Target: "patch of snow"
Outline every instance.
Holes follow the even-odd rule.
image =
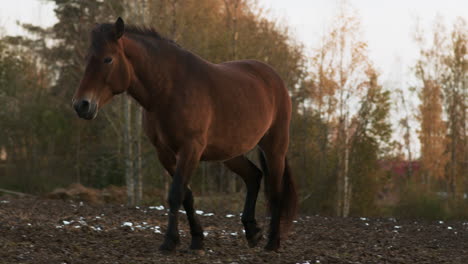
[[[78,220],[78,223],[84,226],[87,226],[87,223],[83,220],[79,219],[81,220]]]
[[[368,219],[364,217],[360,217],[360,220],[365,221],[369,220]]]
[[[369,226],[369,223],[365,223],[366,226]]]
[[[6,200],[1,200],[0,203],[6,204],[11,202],[7,200]]]
[[[82,227],[78,225],[77,225],[73,227],[76,229],[78,229]]]
[[[201,210],[196,210],[195,213],[199,215],[203,215],[205,213]]]
[[[207,213],[203,214],[203,216],[212,216],[215,214],[213,213]]]
[[[449,226],[447,228],[448,230],[452,230],[453,228]]]
[[[123,227],[129,227],[133,232],[134,230],[133,223],[129,222],[125,222],[120,226]]]
[[[91,229],[95,231],[102,231],[104,230],[100,227],[98,226],[94,227],[96,226],[91,226]]]
[[[32,226],[32,224],[31,223],[27,223],[27,226]]]
[[[226,216],[227,218],[231,218],[235,216],[231,214],[227,214]]]
[[[162,205],[159,206],[149,206],[148,209],[163,210],[166,208]]]
[[[230,234],[230,235],[235,236],[239,235],[238,234],[237,232],[233,232],[231,233]]]
[[[101,219],[101,217],[100,216],[96,216],[95,219]]]
[[[61,225],[56,225],[55,228],[60,229],[61,229],[65,226]]]
[[[154,233],[162,234],[162,231],[161,231],[159,226],[154,226]]]
[[[81,201],[80,200],[79,206],[84,206],[84,203]]]
[[[439,221],[439,224],[444,224],[444,222],[443,221]]]
[[[394,226],[395,229],[401,229],[403,227],[401,226]]]
[[[179,214],[180,213],[186,214],[186,211],[184,210],[179,210]]]
[[[64,220],[61,222],[65,225],[68,225],[72,223],[74,221],[69,221]]]
[[[207,237],[209,233],[206,231],[204,231],[203,234],[206,238]]]

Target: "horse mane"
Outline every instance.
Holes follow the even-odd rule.
[[[173,40],[165,37],[163,36],[152,27],[142,26],[130,25],[126,25],[125,28],[125,33],[128,33],[141,36],[150,37],[151,37],[157,40],[161,40],[166,41],[179,47],[181,46]]]
[[[124,28],[125,33],[134,35],[140,37],[148,37],[152,38],[156,40],[160,40],[168,42],[180,48],[180,45],[173,40],[163,36],[152,27],[143,26],[129,25],[125,25],[125,30]],[[115,24],[107,23],[97,25],[93,31],[93,34],[97,33],[99,34],[103,32],[107,32],[111,31]],[[102,38],[96,37],[93,40],[93,46],[96,46],[102,42]]]
[[[153,28],[151,27],[142,26],[130,25],[126,25],[125,28],[125,33],[147,36],[152,37],[158,40],[166,40],[173,41],[163,37],[162,35]]]

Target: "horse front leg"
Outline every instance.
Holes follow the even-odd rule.
[[[202,227],[198,218],[195,212],[194,205],[194,200],[192,192],[190,188],[191,187],[187,187],[185,194],[185,198],[183,202],[184,208],[186,212],[188,221],[190,226],[190,229],[192,240],[191,239],[190,249],[202,254],[204,236]]]
[[[168,197],[169,209],[169,214],[168,225],[163,244],[160,246],[160,250],[168,252],[173,252],[180,241],[178,229],[178,218],[179,210],[185,197],[188,186],[188,183],[191,175],[195,169],[199,161],[201,154],[201,147],[197,144],[190,144],[180,150],[177,156],[176,169],[172,181]]]

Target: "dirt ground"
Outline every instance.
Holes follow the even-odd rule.
[[[429,222],[387,219],[349,218],[345,219],[314,216],[299,216],[292,232],[279,253],[266,252],[260,247],[252,249],[248,248],[240,221],[239,213],[229,212],[198,212],[206,233],[204,256],[194,254],[187,250],[190,239],[187,223],[184,216],[180,222],[181,236],[182,243],[174,255],[163,255],[157,249],[162,240],[166,224],[166,210],[158,206],[130,208],[120,205],[90,205],[86,203],[59,200],[0,197],[0,263],[178,263],[321,263],[468,263],[468,221],[433,221]],[[264,226],[266,218],[259,218]]]

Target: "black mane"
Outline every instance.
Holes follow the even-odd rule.
[[[153,38],[156,40],[161,40],[166,41],[179,47],[180,47],[176,42],[170,39],[164,37],[153,28],[150,27],[130,25],[125,25],[124,34],[134,35],[138,37],[148,37]],[[103,23],[98,25],[93,29],[91,34],[92,36],[92,46],[97,48],[110,39],[112,39],[114,30],[114,24],[107,23]]]
[[[152,37],[158,40],[166,40],[172,42],[174,42],[173,41],[164,37],[153,28],[149,27],[144,27],[132,25],[126,25],[125,28],[125,33],[147,36]]]

